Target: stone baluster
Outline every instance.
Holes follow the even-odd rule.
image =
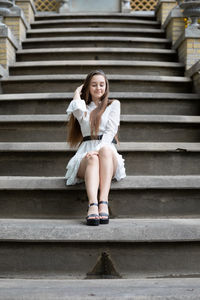
[[[121,10],[123,13],[127,13],[131,12],[131,9],[130,0],[122,0],[121,5]]]
[[[60,5],[59,9],[59,13],[68,13],[70,10],[69,4],[69,0],[61,0],[60,2],[59,0],[59,5]]]

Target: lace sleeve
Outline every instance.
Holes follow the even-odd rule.
[[[87,112],[86,104],[84,100],[80,99],[79,99],[72,100],[69,105],[66,111],[68,119],[69,119],[69,118],[71,114],[72,112],[74,116],[78,121],[81,121],[85,112]]]
[[[108,117],[108,120],[105,131],[102,138],[101,142],[97,147],[96,149],[97,151],[102,147],[106,145],[111,144],[113,139],[116,134],[117,133],[120,122],[120,102],[117,100],[116,100],[112,102],[111,107],[112,105],[111,110]]]

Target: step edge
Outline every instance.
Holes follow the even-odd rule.
[[[178,153],[189,152],[200,152],[200,143],[171,143],[165,142],[161,143],[155,142],[156,143],[150,142],[142,142],[138,143],[134,142],[121,142],[117,148],[119,152],[174,152]],[[68,142],[10,142],[0,142],[0,152],[65,152],[63,153],[69,152],[73,152],[77,149],[73,148],[70,148]]]
[[[99,227],[93,228],[85,226],[85,221],[81,220],[55,220],[47,219],[43,220],[33,219],[0,219],[1,232],[0,233],[0,241],[5,242],[25,241],[30,242],[76,242],[88,242],[92,243],[101,242],[112,242],[123,243],[130,242],[135,243],[152,242],[168,243],[175,242],[195,242],[200,241],[200,233],[199,229],[200,223],[200,219],[179,219],[169,218],[167,219],[114,219],[110,220],[109,226],[103,228]]]
[[[140,98],[145,100],[154,99],[158,99],[162,98],[166,100],[192,100],[200,100],[200,94],[190,93],[160,93],[154,92],[150,93],[146,92],[110,92],[110,97],[124,99],[136,99]],[[62,99],[72,99],[73,97],[73,93],[65,92],[67,93],[56,93],[50,92],[52,93],[39,93],[7,94],[0,94],[0,101],[9,101],[30,100],[37,100],[61,98]]]
[[[171,189],[175,190],[180,189],[200,189],[200,175],[177,175],[147,176],[138,175],[136,176],[128,176],[122,180],[118,182],[113,182],[111,185],[111,190],[131,190],[164,189]],[[0,190],[64,190],[85,190],[84,184],[73,185],[71,186],[65,186],[65,177],[25,176],[0,176]]]

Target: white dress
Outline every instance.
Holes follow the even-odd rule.
[[[126,176],[124,164],[124,160],[121,155],[117,152],[116,148],[112,141],[117,132],[120,121],[120,103],[118,100],[114,100],[105,110],[101,117],[101,121],[98,134],[103,136],[101,140],[91,140],[82,142],[78,149],[76,153],[70,160],[66,168],[67,170],[65,177],[66,179],[66,185],[73,185],[78,183],[83,182],[83,179],[78,178],[77,174],[81,161],[86,154],[91,151],[99,151],[103,146],[107,146],[111,148],[116,156],[118,164],[114,178],[118,181]],[[69,118],[71,112],[78,121],[80,125],[83,137],[91,135],[90,124],[90,115],[91,111],[95,109],[96,105],[93,101],[88,105],[86,105],[85,101],[81,99],[76,100],[72,100],[69,105],[66,111]]]

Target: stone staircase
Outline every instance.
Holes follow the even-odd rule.
[[[176,299],[199,299],[200,263],[199,259],[200,245],[199,217],[200,211],[200,96],[194,93],[191,79],[184,76],[184,66],[178,62],[177,56],[159,24],[153,17],[127,14],[80,14],[58,15],[38,15],[27,34],[27,38],[16,55],[16,64],[10,67],[9,77],[1,80],[0,111],[0,252],[0,299]],[[66,143],[66,118],[65,111],[76,87],[80,85],[88,72],[100,68],[106,72],[110,81],[111,98],[120,99],[122,108],[119,149],[126,161],[127,178],[122,181],[112,184],[110,195],[110,211],[111,221],[109,225],[92,228],[85,226],[84,219],[86,215],[87,201],[84,185],[65,186],[64,175],[67,162],[74,152]]]

